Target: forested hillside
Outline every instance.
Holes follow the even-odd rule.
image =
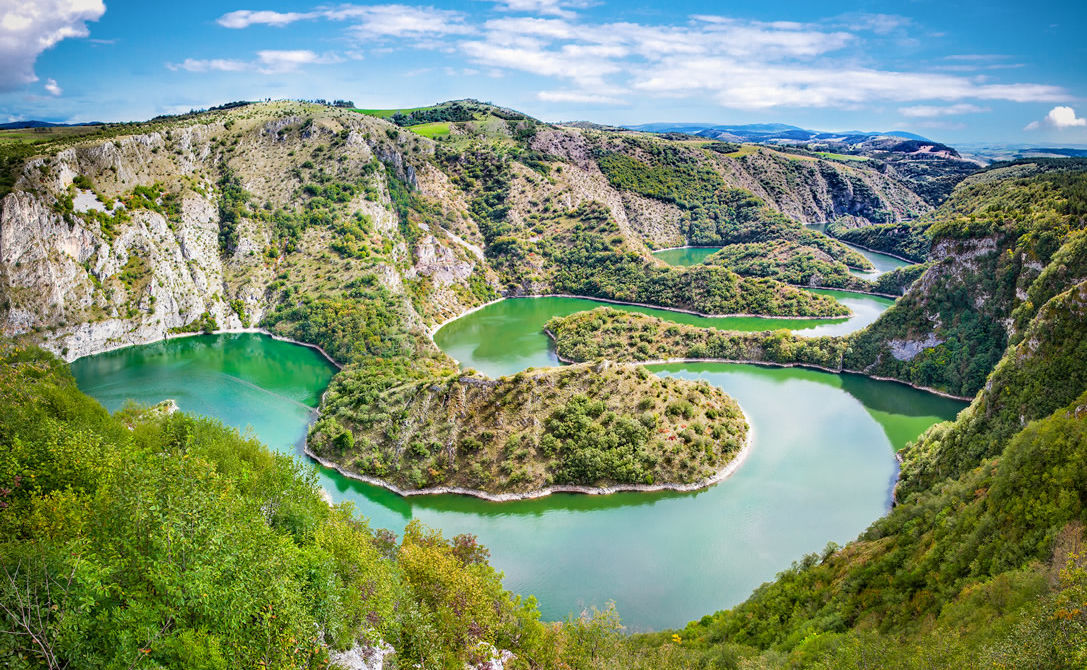
[[[1083,667],[1087,661],[1087,580],[1082,555],[1087,473],[1087,160],[1034,160],[995,165],[964,180],[947,196],[874,161],[580,125],[553,125],[473,100],[414,109],[357,110],[298,102],[246,103],[144,123],[105,125],[26,146],[3,147],[0,212],[0,366],[0,657],[10,666],[322,667],[342,651],[392,644],[396,666],[464,668],[513,652],[505,668],[956,667]],[[435,325],[499,297],[563,293],[717,314],[842,317],[844,305],[796,286],[824,285],[904,295],[871,326],[848,337],[807,339],[784,332],[729,333],[605,309],[551,322],[560,355],[584,361],[692,357],[813,365],[883,377],[976,399],[957,421],[937,425],[904,451],[897,506],[852,543],[806,558],[736,607],[666,633],[627,637],[611,610],[556,625],[539,623],[534,601],[508,594],[472,537],[447,538],[413,523],[399,539],[324,501],[306,468],[214,423],[155,408],[130,408],[112,416],[77,390],[61,360],[189,332],[259,328],[318,346],[341,366],[310,435],[311,450],[346,469],[410,488],[450,485],[519,492],[556,483],[595,486],[699,481],[728,465],[747,435],[737,405],[717,389],[649,376],[639,368],[600,363],[492,380],[458,370],[430,338]],[[925,262],[865,283],[849,273],[869,261],[805,222],[831,222],[831,234]],[[665,266],[650,251],[687,242],[724,246],[708,262],[688,268]]]

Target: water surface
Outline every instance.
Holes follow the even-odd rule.
[[[723,247],[681,247],[661,250],[653,252],[654,256],[671,265],[678,266],[691,266],[700,264],[713,254]]]
[[[466,366],[494,377],[515,373],[530,367],[554,366],[559,364],[550,340],[542,330],[552,316],[564,316],[604,306],[619,310],[650,315],[671,322],[725,330],[754,331],[789,329],[803,336],[844,335],[867,326],[892,304],[893,300],[880,297],[834,290],[810,289],[814,293],[831,296],[851,309],[853,315],[847,318],[829,319],[791,319],[752,317],[704,317],[675,311],[609,303],[583,298],[548,297],[542,298],[518,298],[502,300],[447,324],[434,334],[435,343],[445,352]]]
[[[838,241],[868,259],[874,266],[872,270],[866,270],[850,269],[850,273],[858,277],[869,280],[873,280],[886,273],[912,263],[889,255],[864,249],[839,239]],[[671,265],[678,266],[691,266],[700,264],[722,247],[680,247],[653,252],[654,256]],[[826,223],[805,224],[809,228],[825,234]]]
[[[505,573],[505,585],[516,592],[538,596],[544,619],[560,619],[587,606],[615,601],[626,624],[636,630],[672,627],[744,600],[754,588],[808,552],[818,551],[829,541],[846,543],[887,510],[896,469],[893,453],[930,424],[951,417],[964,405],[889,382],[808,370],[722,364],[655,366],[659,374],[710,381],[732,395],[751,417],[755,440],[745,464],[727,482],[693,494],[621,494],[609,496],[560,495],[515,503],[490,503],[458,495],[405,499],[320,468],[320,482],[337,502],[349,501],[376,526],[398,530],[415,517],[447,534],[474,532],[491,551],[493,564]],[[253,334],[193,337],[106,353],[71,364],[81,388],[115,411],[129,398],[149,404],[173,397],[183,410],[211,416],[254,434],[278,451],[299,454],[315,404],[335,370],[313,350]],[[552,362],[539,327],[552,315],[573,307],[560,302],[555,310],[542,300],[511,301],[521,312],[507,313],[498,324],[484,309],[453,323],[445,341],[465,365],[500,375]]]
[[[910,262],[885,254],[865,249],[839,239],[838,241],[868,259],[874,266],[873,270],[866,271],[850,269],[850,273],[858,277],[872,281],[886,273],[911,264]],[[821,223],[817,224],[805,224],[809,228],[825,234],[826,230],[826,224]]]

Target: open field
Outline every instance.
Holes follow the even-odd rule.
[[[409,126],[408,129],[420,135],[433,139],[446,136],[450,134],[450,122],[433,122],[431,123],[426,123]]]

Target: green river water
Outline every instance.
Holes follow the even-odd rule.
[[[806,553],[820,550],[829,541],[846,543],[888,510],[896,468],[893,452],[934,422],[953,417],[963,404],[893,383],[808,370],[722,364],[682,364],[653,367],[656,373],[707,380],[734,396],[751,418],[755,439],[748,458],[729,480],[698,493],[619,494],[608,496],[559,495],[515,503],[491,503],[457,495],[404,498],[320,468],[320,483],[337,502],[349,501],[376,526],[399,530],[414,517],[451,535],[470,531],[491,549],[493,565],[504,571],[506,587],[520,593],[537,595],[545,619],[560,619],[587,606],[615,602],[626,624],[636,631],[676,626],[743,600],[754,588]],[[300,454],[309,420],[335,369],[314,350],[251,333],[190,337],[109,352],[75,361],[71,367],[81,388],[114,411],[130,398],[147,404],[173,397],[184,411],[215,417],[252,433],[278,451]],[[437,344],[465,365],[496,376],[555,362],[554,355],[540,330],[549,317],[597,305],[593,302],[564,299],[520,299],[501,302],[450,323],[436,334]],[[868,307],[878,314],[886,305],[875,301]],[[738,319],[731,327],[757,327]],[[690,316],[664,312],[678,320]],[[811,325],[789,320],[789,326]]]
[[[840,240],[843,244],[868,259],[874,266],[874,270],[850,270],[851,274],[864,279],[873,280],[885,273],[910,264],[910,263],[889,255],[864,249]],[[653,255],[669,264],[679,266],[690,266],[700,264],[721,247],[680,247],[653,252]],[[826,224],[807,224],[808,228],[825,233]]]

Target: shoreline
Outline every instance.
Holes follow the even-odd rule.
[[[654,255],[660,252],[684,249],[723,249],[725,246],[709,245],[685,245],[683,246],[679,246],[657,249],[650,250],[651,255]]]
[[[725,466],[709,477],[687,484],[672,483],[656,484],[621,484],[599,487],[580,485],[552,485],[544,488],[522,493],[494,493],[462,487],[433,487],[421,489],[403,489],[389,482],[373,477],[352,472],[334,462],[315,455],[305,443],[303,450],[305,456],[326,468],[333,469],[342,476],[382,488],[405,498],[434,495],[462,495],[497,503],[539,499],[555,494],[610,495],[615,493],[632,492],[646,493],[663,492],[691,493],[706,489],[719,483],[733,475],[747,458],[754,443],[755,428],[747,412],[737,403],[747,426],[746,438],[743,446]]]
[[[285,337],[259,327],[217,329],[209,332],[201,331],[178,333],[166,333],[164,337],[143,342],[135,343],[119,344],[84,354],[65,361],[68,364],[86,357],[98,355],[132,347],[149,345],[172,340],[205,335],[242,334],[260,334],[275,340],[291,343],[313,349],[319,353],[338,370],[342,370],[343,366],[318,345]]]
[[[823,286],[797,285],[789,284],[798,288],[837,291],[845,292],[876,297],[880,297],[895,300],[903,296],[861,290],[835,287]]]
[[[720,314],[709,314],[687,309],[590,296],[560,293],[547,293],[545,294],[530,294],[505,296],[468,310],[458,316],[447,319],[433,329],[432,334],[436,332],[449,323],[469,314],[488,306],[504,300],[523,299],[556,298],[568,298],[639,307],[688,314],[704,318],[716,319],[721,318],[745,318],[807,320],[826,320],[847,319],[856,315],[851,311],[847,315],[784,316],[744,313]],[[821,287],[802,287],[791,285],[795,288],[823,288]],[[843,290],[841,289],[827,289],[831,290]]]
[[[689,358],[679,357],[666,359],[656,359],[641,361],[611,361],[615,364],[633,366],[664,365],[682,363],[711,363],[757,365],[772,367],[795,368],[804,368],[813,369],[833,374],[852,374],[879,381],[892,382],[907,386],[916,390],[951,399],[967,402],[972,402],[974,397],[959,396],[928,387],[921,386],[894,378],[874,376],[859,371],[842,368],[836,369],[811,363],[763,361],[736,359],[704,358]],[[556,349],[555,354],[560,362],[571,365],[586,363],[592,361],[579,361],[562,356]],[[545,327],[544,331],[553,344],[557,344],[554,334]]]
[[[853,242],[847,241],[829,234],[828,232],[827,236],[838,241],[864,250],[873,253],[884,255],[903,261],[910,265],[922,264],[927,261],[918,261],[901,256],[891,252],[875,249]]]

